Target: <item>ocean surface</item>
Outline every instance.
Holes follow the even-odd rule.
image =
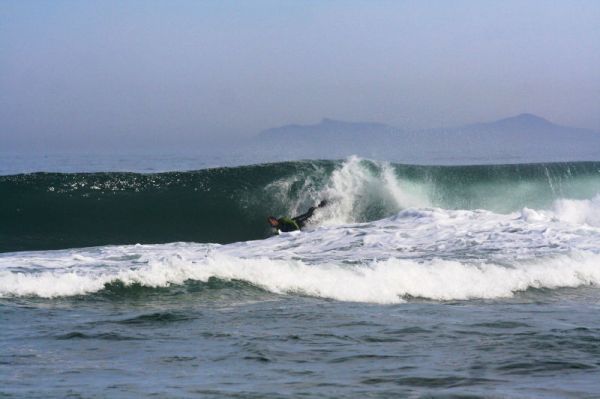
[[[209,398],[389,398],[600,398],[600,162],[455,166],[408,165],[351,157],[336,161],[301,161],[218,167],[218,162],[187,159],[157,161],[151,169],[121,160],[94,162],[88,160],[54,161],[59,167],[11,158],[0,163],[0,398],[204,397]],[[328,200],[302,232],[276,234],[269,230],[265,216],[298,215],[324,198]]]

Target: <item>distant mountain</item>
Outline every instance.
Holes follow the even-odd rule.
[[[410,163],[438,163],[442,164],[471,163],[552,162],[560,161],[600,160],[600,133],[589,130],[557,125],[539,116],[526,113],[492,122],[479,123],[456,127],[416,130],[405,130],[380,123],[339,121],[325,118],[320,123],[308,125],[287,125],[262,131],[252,142],[249,151],[264,152],[272,155],[273,160],[311,158],[342,158],[352,154],[371,158]]]
[[[367,135],[386,135],[399,130],[399,129],[381,123],[365,122],[352,122],[340,121],[327,118],[323,118],[319,124],[305,125],[292,124],[269,129],[261,132],[259,137],[262,139],[273,139],[278,140],[284,138],[287,140],[306,139],[322,139],[328,137],[332,137],[338,139],[342,136]]]
[[[308,125],[287,125],[266,130],[260,133],[253,143],[259,147],[254,150],[267,149],[278,154],[292,156],[296,158],[320,158],[324,159],[341,158],[354,154],[371,157],[376,157],[380,155],[378,149],[387,143],[394,142],[401,133],[400,129],[385,124],[369,122],[347,122],[324,118],[320,123]]]
[[[558,126],[541,117],[528,113],[524,113],[519,115],[502,119],[492,122],[468,125],[464,128],[486,130],[511,129],[548,129]]]
[[[495,134],[501,134],[518,135],[531,138],[531,133],[538,133],[544,135],[539,137],[540,139],[549,138],[551,134],[558,134],[570,139],[574,135],[596,135],[599,133],[590,130],[563,126],[555,124],[541,117],[532,114],[524,113],[519,115],[491,122],[472,124],[460,127],[430,129],[435,132],[443,131],[450,132],[460,132],[483,133],[490,135]]]

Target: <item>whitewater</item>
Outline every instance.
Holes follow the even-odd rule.
[[[8,351],[0,356],[0,375],[10,388],[0,394],[32,396],[38,374],[55,376],[42,382],[52,397],[71,393],[77,375],[93,373],[97,378],[91,393],[111,392],[116,395],[287,397],[300,396],[341,397],[402,395],[413,397],[592,397],[599,389],[600,326],[596,316],[600,297],[600,163],[584,163],[443,167],[394,164],[352,157],[342,161],[309,161],[157,174],[120,173],[43,173],[0,176],[0,191],[4,199],[0,211],[0,310],[7,327],[0,338]],[[301,232],[275,234],[267,228],[266,215],[298,215],[325,198],[328,202]],[[192,372],[197,378],[169,385],[175,376]],[[102,376],[88,370],[103,363]],[[151,378],[153,368],[163,370],[163,377]]]
[[[296,184],[296,198],[287,205],[287,214],[299,214],[306,205],[326,197],[330,205],[319,210],[306,230],[264,239],[219,245],[214,243],[174,243],[158,245],[108,246],[43,252],[21,252],[0,254],[0,296],[36,295],[42,297],[80,295],[101,290],[108,284],[120,282],[126,285],[137,284],[149,287],[165,287],[190,280],[207,281],[211,278],[244,281],[275,293],[299,293],[338,300],[396,304],[408,296],[441,300],[506,297],[529,288],[573,287],[600,284],[600,268],[596,266],[600,257],[600,194],[588,199],[556,198],[547,209],[522,208],[516,212],[501,213],[483,209],[447,209],[431,206],[435,201],[423,186],[398,178],[391,164],[374,162],[352,157],[331,172],[318,191],[313,177],[297,174],[271,182],[264,188],[282,197]],[[398,212],[386,218],[359,222],[378,214],[371,209],[378,207],[385,213]],[[498,202],[501,198],[489,197],[488,202]],[[91,190],[101,190],[97,185],[91,185]]]

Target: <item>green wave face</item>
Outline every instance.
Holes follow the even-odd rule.
[[[450,209],[486,209],[496,212],[510,212],[526,207],[538,209],[549,207],[558,198],[587,199],[600,192],[600,163],[576,163],[448,167],[400,165],[351,158],[345,161],[308,161],[156,174],[113,173],[71,174],[46,173],[0,176],[0,252],[65,248],[113,244],[158,243],[181,241],[223,243],[264,238],[271,234],[265,216],[296,215],[325,197],[331,204],[316,217],[315,223],[346,223],[371,221],[392,215],[404,208],[439,207]]]

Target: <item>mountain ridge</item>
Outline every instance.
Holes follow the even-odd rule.
[[[600,161],[600,133],[592,130],[558,125],[542,117],[528,113],[523,113],[489,122],[477,123],[455,127],[443,127],[430,129],[410,130],[374,122],[349,122],[326,118],[315,124],[304,125],[298,124],[286,125],[265,130],[251,140],[250,146],[243,151],[264,155],[268,159],[338,159],[352,155],[398,162],[452,164],[457,162],[474,164],[491,163],[585,161]]]
[[[347,121],[324,117],[319,122],[312,124],[288,124],[266,129],[261,131],[258,136],[266,136],[284,132],[291,130],[303,131],[313,131],[326,128],[338,130],[345,129],[355,131],[359,129],[372,130],[385,130],[397,132],[414,131],[412,132],[433,131],[443,131],[481,129],[498,129],[502,128],[511,129],[552,129],[561,128],[600,133],[590,129],[568,126],[559,125],[543,117],[530,113],[522,113],[516,115],[503,118],[492,121],[471,123],[459,126],[438,127],[425,129],[407,129],[383,123],[370,121]]]

